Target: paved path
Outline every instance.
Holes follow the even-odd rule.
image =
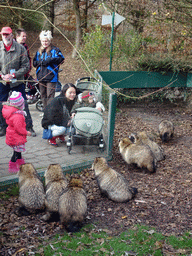
[[[65,142],[59,145],[58,147],[54,147],[48,144],[46,140],[42,139],[42,132],[41,121],[40,112],[36,109],[35,104],[29,106],[33,121],[34,129],[37,135],[36,137],[27,137],[28,140],[26,144],[26,152],[22,153],[22,155],[25,160],[25,162],[32,163],[38,172],[43,173],[49,164],[56,163],[61,164],[64,170],[68,170],[80,167],[92,162],[95,157],[101,155],[106,156],[106,151],[102,152],[98,151],[96,146],[90,146],[74,145],[69,156]],[[5,144],[5,136],[0,137],[0,185],[8,182],[8,183],[12,180],[17,179],[17,175],[8,173],[8,163],[11,158],[12,154],[12,149]]]

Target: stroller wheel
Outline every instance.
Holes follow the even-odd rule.
[[[102,135],[101,134],[99,141],[99,149],[102,153],[105,149],[105,143]]]
[[[39,99],[36,104],[36,109],[41,112],[43,112],[43,104],[41,99]]]
[[[105,144],[103,143],[104,144],[99,144],[99,148],[100,152],[104,152],[105,148]]]
[[[67,150],[68,154],[71,154],[71,147],[67,147]]]
[[[67,146],[67,151],[69,155],[71,153],[72,145],[71,138],[69,138],[66,144]]]

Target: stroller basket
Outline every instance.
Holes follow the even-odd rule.
[[[73,121],[73,125],[76,130],[76,133],[84,136],[90,138],[88,137],[93,137],[98,136],[101,132],[104,123],[102,115],[100,111],[94,108],[88,107],[77,108],[77,112],[75,116]]]

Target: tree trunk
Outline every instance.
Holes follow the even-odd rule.
[[[54,9],[55,5],[55,1],[53,1],[52,3],[51,1],[50,12],[50,17],[52,24],[54,24],[55,12],[55,7]],[[53,36],[53,26],[51,26],[51,31]]]
[[[81,38],[81,19],[79,5],[79,0],[73,0],[73,6],[75,14],[76,20],[76,37],[75,48],[73,50],[72,54],[72,58],[75,58],[77,55],[77,51],[75,50],[78,50],[80,46]]]
[[[86,0],[85,3],[84,14],[83,18],[83,22],[82,27],[85,29],[87,29],[87,25],[88,13],[88,0]]]

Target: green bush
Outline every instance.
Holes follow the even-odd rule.
[[[142,44],[145,43],[146,39],[143,39],[141,34],[137,33],[130,29],[129,33],[125,33],[121,34],[117,33],[116,35],[116,39],[114,40],[113,53],[113,70],[134,70],[135,68],[135,61],[136,59],[141,57],[143,51]]]
[[[138,63],[138,70],[147,71],[152,71],[164,73],[169,72],[177,73],[186,72],[192,72],[192,63],[190,60],[182,59],[178,59],[173,56],[163,54],[149,54],[151,55],[146,55],[142,58],[138,60],[137,65]]]
[[[143,39],[141,35],[132,30],[128,32],[130,33],[122,34],[117,34],[116,39],[114,42],[113,53],[113,55],[118,57],[123,55],[127,57],[132,57],[136,55],[140,52]]]
[[[83,43],[80,52],[83,58],[91,69],[97,69],[103,57],[108,58],[110,57],[111,37],[111,31],[107,32],[102,30],[100,26],[96,26],[94,30],[93,28],[90,33],[84,34],[83,39]],[[127,64],[131,61],[130,59],[137,55],[141,56],[140,55],[142,48],[141,46],[144,40],[141,35],[139,35],[132,30],[128,34],[121,34],[117,33],[114,37],[113,46],[113,51],[112,53],[113,57],[113,61],[115,68],[121,69],[123,65],[126,70]],[[129,62],[128,60],[129,57]]]
[[[6,189],[8,190],[0,192],[0,198],[4,200],[6,200],[13,196],[18,196],[19,194],[19,188],[18,184],[15,184],[11,186]]]
[[[107,54],[109,54],[109,36],[105,33],[102,31],[100,26],[96,26],[94,30],[92,29],[90,33],[88,33],[84,34],[83,39],[83,45],[80,51],[81,55],[83,58],[87,63],[90,68],[96,68],[97,64],[99,64],[101,58]]]

